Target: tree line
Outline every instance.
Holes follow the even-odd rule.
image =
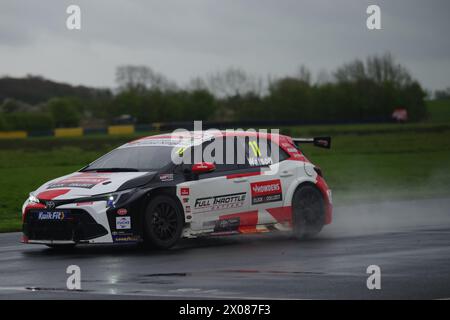
[[[230,121],[285,120],[314,123],[380,121],[389,121],[395,108],[406,108],[411,121],[423,120],[427,115],[424,101],[426,92],[405,67],[397,63],[389,53],[379,56],[371,56],[364,60],[357,59],[341,66],[331,73],[321,72],[314,79],[310,71],[304,66],[300,67],[295,74],[286,77],[264,79],[250,74],[239,68],[232,68],[193,79],[183,87],[147,66],[124,65],[116,68],[116,89],[97,89],[80,86],[76,87],[30,76],[24,79],[0,78],[0,130],[46,130],[58,127],[95,126],[127,122],[138,124],[149,124],[155,122],[187,121],[196,120]]]

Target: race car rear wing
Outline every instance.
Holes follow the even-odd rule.
[[[322,148],[330,149],[331,147],[331,137],[314,137],[312,138],[292,138],[293,142],[297,145],[307,143],[312,143],[314,146]]]

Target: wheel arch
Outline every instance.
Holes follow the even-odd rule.
[[[285,199],[284,204],[286,206],[290,206],[292,205],[292,201],[295,191],[299,188],[304,185],[311,185],[317,188],[316,183],[316,179],[309,177],[304,176],[306,177],[301,177],[292,182],[287,191],[285,195]]]
[[[159,187],[153,188],[149,190],[145,193],[143,198],[141,202],[140,215],[140,221],[142,228],[141,232],[143,230],[145,221],[145,216],[144,212],[148,205],[156,196],[161,195],[165,195],[171,197],[177,204],[182,213],[184,223],[186,223],[186,219],[184,210],[180,200],[176,194],[176,186],[167,186],[165,187]]]

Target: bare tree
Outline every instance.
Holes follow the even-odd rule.
[[[401,65],[396,63],[393,57],[390,53],[387,53],[382,56],[376,56],[368,57],[366,62],[367,70],[367,76],[371,79],[378,83],[388,82],[392,82],[397,84],[401,86],[405,86],[411,83],[412,79],[408,70]]]
[[[334,75],[337,81],[342,82],[350,82],[368,79],[380,84],[387,82],[391,82],[402,87],[411,84],[413,81],[409,71],[401,65],[396,63],[393,57],[389,52],[381,56],[374,56],[368,57],[365,63],[363,61],[358,59],[337,69]]]
[[[316,77],[316,83],[317,85],[321,85],[328,84],[332,82],[332,78],[329,72],[324,69],[323,69],[321,70],[320,70]]]
[[[366,79],[366,75],[364,63],[362,60],[356,59],[356,60],[350,63],[346,64],[341,67],[337,69],[334,75],[337,81],[340,82],[351,82]]]
[[[187,84],[187,89],[190,90],[209,90],[208,86],[207,86],[206,82],[203,78],[199,77],[195,77],[190,80],[188,86]]]
[[[440,100],[449,99],[450,99],[450,87],[447,88],[442,90],[436,90],[434,95],[436,99]]]
[[[302,81],[303,81],[308,84],[311,84],[311,80],[312,78],[310,70],[304,65],[301,65],[298,71],[297,78]]]
[[[172,90],[176,89],[176,84],[168,79],[163,75],[146,66],[124,65],[116,68],[116,82],[120,90],[135,90],[139,91],[149,89],[158,89],[163,91]]]
[[[247,93],[253,93],[257,95],[261,95],[263,91],[263,83],[262,79],[249,74],[238,68],[231,67],[224,71],[211,74],[206,78],[206,85],[212,93],[219,97],[229,97],[246,94]]]

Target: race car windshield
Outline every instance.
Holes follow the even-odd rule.
[[[154,171],[163,168],[171,162],[171,156],[172,146],[141,146],[137,147],[129,147],[116,149],[94,161],[90,165],[80,171],[114,171],[118,172],[121,171],[125,172],[130,171]]]

